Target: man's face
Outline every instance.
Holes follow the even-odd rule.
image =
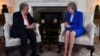
[[[27,6],[25,6],[23,10],[23,12],[25,15],[29,13],[29,11],[28,13],[29,7]]]

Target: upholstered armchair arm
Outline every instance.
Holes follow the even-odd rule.
[[[86,30],[89,37],[90,38],[90,42],[94,42],[94,40],[95,28],[96,27],[94,23],[90,23],[86,26]]]
[[[10,24],[8,24],[6,23],[3,27],[4,32],[4,36],[6,41],[10,39]]]
[[[59,42],[63,42],[64,40],[64,35],[65,27],[65,23],[63,23],[59,26],[61,27],[59,38]]]
[[[10,29],[11,25],[6,23],[3,27],[4,33],[4,34],[6,41],[10,39]],[[39,25],[40,24],[36,23],[36,29],[34,31],[36,32],[36,36],[37,42],[41,42],[41,36],[39,30]]]
[[[40,26],[37,22],[36,24],[36,29],[35,29],[37,42],[41,42],[41,37],[39,29],[39,25]]]

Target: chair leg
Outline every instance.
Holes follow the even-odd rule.
[[[100,36],[99,36],[99,40],[100,40]],[[99,34],[100,35],[100,34]]]
[[[92,50],[90,52],[90,56],[93,56],[93,53],[95,50],[94,46],[85,47],[89,50]]]
[[[61,53],[62,48],[60,47],[62,47],[62,43],[58,43],[58,49],[59,47],[58,53]]]
[[[41,47],[42,49],[42,44],[41,43],[37,43],[38,49],[39,47],[39,52],[41,53],[42,52]]]
[[[93,56],[93,53],[95,50],[94,46],[90,46],[86,49],[92,50],[90,52],[90,56]]]
[[[93,53],[95,50],[94,46],[92,47],[91,48],[90,56],[93,56]]]
[[[42,44],[40,42],[39,47],[39,52],[42,53],[41,47],[42,49]]]
[[[6,47],[6,52],[5,50],[6,56],[9,56],[9,52],[7,48]]]

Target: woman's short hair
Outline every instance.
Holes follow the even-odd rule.
[[[26,3],[21,3],[20,6],[20,10],[21,12],[24,8],[25,7],[29,5]]]
[[[70,2],[68,5],[68,7],[70,7],[75,11],[77,11],[77,6],[75,2]]]

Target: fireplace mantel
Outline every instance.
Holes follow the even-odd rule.
[[[30,1],[25,2],[30,5],[29,6],[37,7],[38,5],[39,7],[42,6],[40,7],[45,6],[47,7],[48,6],[52,7],[50,6],[58,6],[56,7],[61,6],[67,6],[67,5],[69,1],[66,1],[62,2],[64,1],[56,2],[57,1],[53,2],[48,2],[38,1],[40,2],[34,1],[36,2]]]
[[[29,12],[33,12],[32,6],[33,7],[66,7],[67,5],[70,1],[53,1],[55,2],[49,1],[51,2],[45,1],[46,2],[42,1],[26,1],[26,2],[29,6]]]
[[[58,6],[62,7],[60,6],[64,7],[67,6],[68,3],[72,1],[74,1],[77,5],[77,9],[80,11],[86,12],[87,10],[87,5],[88,7],[87,0],[15,0],[14,12],[19,10],[19,4],[23,2],[27,2],[25,3],[29,4],[30,7],[39,7],[37,6],[42,7],[42,6],[45,7],[43,6],[48,7],[60,7]],[[93,2],[90,3],[93,4]]]

